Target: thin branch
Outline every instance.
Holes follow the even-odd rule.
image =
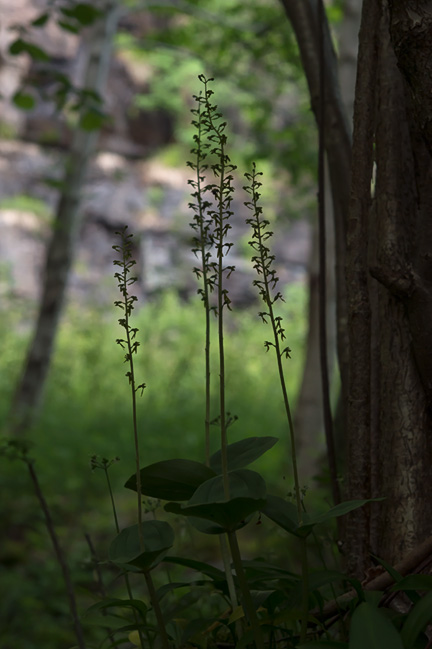
[[[324,39],[324,8],[323,1],[319,0],[318,9],[318,21],[320,72],[319,86],[320,90],[319,115],[319,130],[318,175],[319,188],[318,195],[319,245],[319,314],[320,352],[323,406],[324,424],[327,452],[327,457],[330,476],[332,493],[334,504],[339,504],[341,500],[340,495],[333,429],[333,422],[331,409],[327,345],[327,324],[326,320],[327,308],[326,281],[326,224],[325,201],[325,131],[326,77]]]

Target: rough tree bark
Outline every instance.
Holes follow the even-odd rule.
[[[432,357],[430,338],[432,316],[432,95],[429,90],[432,73],[432,3],[415,0],[364,0],[360,35],[355,107],[351,183],[349,142],[341,113],[334,77],[333,54],[326,48],[327,84],[325,126],[327,130],[326,149],[333,177],[346,184],[344,191],[334,179],[333,195],[348,223],[336,220],[339,261],[344,260],[346,242],[346,283],[338,287],[338,305],[347,307],[349,320],[338,317],[339,358],[348,411],[347,423],[348,451],[346,477],[348,499],[383,495],[387,500],[357,511],[348,517],[345,532],[345,549],[348,571],[362,578],[371,563],[370,551],[395,564],[432,533],[432,502],[426,489],[432,478]],[[312,99],[312,107],[317,115],[319,59],[315,25],[317,0],[281,0],[296,33]],[[346,192],[350,186],[349,211]]]
[[[432,375],[429,335],[431,322],[431,249],[432,159],[428,147],[427,112],[404,84],[390,39],[387,1],[364,0],[360,42],[358,76],[354,122],[353,177],[347,257],[347,286],[349,294],[350,332],[350,385],[348,419],[349,456],[348,461],[348,497],[385,496],[385,502],[349,516],[346,545],[349,571],[361,577],[370,564],[369,552],[377,554],[394,564],[431,534],[432,504],[424,487],[431,481],[432,421],[430,410],[430,390]],[[423,48],[412,51],[418,68],[422,54],[430,64],[431,39],[423,41]],[[376,179],[373,203],[371,196],[373,144],[375,148]],[[393,11],[392,20],[399,28],[400,22]],[[399,30],[396,42],[401,42]]]
[[[77,128],[73,140],[62,183],[62,190],[52,228],[52,234],[47,250],[41,299],[34,334],[27,353],[22,374],[15,391],[9,418],[9,427],[12,432],[19,434],[27,430],[33,423],[43,395],[43,390],[48,372],[59,320],[61,315],[69,272],[74,258],[75,244],[81,221],[79,212],[81,192],[91,157],[95,152],[98,136],[98,131],[87,131]],[[88,57],[83,88],[91,90],[102,96],[107,76],[113,39],[117,27],[118,7],[116,0],[104,0],[100,5],[102,12],[101,16],[90,29],[87,40],[88,46]]]

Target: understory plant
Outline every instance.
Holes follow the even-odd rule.
[[[131,389],[132,439],[135,451],[135,470],[125,482],[126,489],[136,492],[136,520],[125,526],[117,508],[109,474],[112,461],[93,455],[91,465],[105,474],[116,533],[101,562],[89,543],[97,575],[108,572],[110,585],[99,589],[100,598],[78,619],[72,585],[45,500],[41,494],[33,464],[26,452],[18,455],[28,466],[65,578],[80,649],[94,647],[197,648],[335,648],[410,649],[431,647],[424,631],[431,618],[432,578],[422,575],[403,577],[398,571],[377,559],[394,582],[393,593],[404,592],[409,602],[405,612],[395,613],[384,607],[383,592],[369,590],[334,566],[329,569],[324,558],[321,566],[313,565],[309,555],[316,556],[316,528],[370,502],[366,500],[347,501],[319,512],[311,511],[297,466],[295,436],[285,376],[291,350],[287,344],[283,321],[277,309],[282,297],[270,244],[272,233],[260,203],[261,175],[254,166],[246,175],[246,205],[250,211],[252,262],[257,274],[254,284],[264,305],[258,315],[269,331],[263,347],[275,357],[281,398],[286,414],[286,436],[280,440],[271,435],[247,436],[230,444],[230,426],[242,426],[230,412],[225,369],[225,321],[232,306],[225,280],[236,270],[230,261],[230,233],[235,169],[228,154],[226,125],[212,100],[211,80],[199,76],[203,87],[192,112],[195,131],[191,167],[193,249],[205,323],[203,394],[202,423],[204,446],[202,462],[177,455],[144,466],[146,436],[153,435],[137,418],[137,399],[151,382],[138,384],[134,360],[139,350],[138,329],[133,326],[134,285],[131,237],[126,228],[118,233],[116,275],[121,297],[115,304],[122,312],[119,323],[125,333],[116,342],[124,349],[127,380]],[[256,536],[259,524],[272,527],[285,537],[286,556],[277,561],[266,558],[264,549],[255,559],[245,558],[240,538]],[[278,443],[286,462],[290,485],[281,484],[279,493],[268,493],[265,477],[249,466]],[[170,554],[182,529],[200,535],[220,538],[221,561],[203,561],[195,549],[181,555]],[[81,630],[91,624],[100,626],[102,642],[88,644]],[[216,408],[211,398],[212,376],[216,376],[218,398]],[[217,346],[217,362],[212,367],[211,344]],[[428,591],[422,598],[417,591]],[[179,430],[179,449],[183,432]]]

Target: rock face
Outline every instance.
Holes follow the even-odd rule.
[[[135,234],[139,296],[146,299],[166,288],[174,288],[184,297],[194,294],[197,287],[191,271],[196,262],[191,250],[192,231],[189,226],[192,215],[189,205],[188,169],[174,169],[156,161],[155,152],[175,138],[172,116],[163,111],[145,111],[136,109],[133,104],[134,94],[148,91],[144,75],[117,57],[112,64],[105,101],[112,122],[101,133],[99,154],[93,162],[82,196],[83,223],[76,261],[70,278],[69,295],[71,299],[102,304],[110,303],[116,293],[112,264],[116,230],[127,224]],[[59,194],[50,181],[59,179],[70,139],[70,129],[64,117],[56,113],[52,102],[39,100],[33,110],[25,113],[13,106],[13,94],[29,80],[36,81],[39,89],[48,91],[50,81],[41,64],[33,64],[25,57],[9,57],[8,47],[17,35],[7,29],[15,23],[29,23],[42,12],[45,2],[25,0],[0,0],[2,23],[0,34],[0,80],[2,91],[0,127],[1,133],[17,137],[0,140],[0,256],[0,287],[3,294],[9,293],[36,300],[43,272],[45,247],[50,233],[50,222]],[[244,221],[250,214],[243,205],[243,193],[241,188],[233,205],[235,213],[229,238],[235,243],[229,262],[237,268],[230,281],[231,299],[239,306],[245,305],[255,298],[252,282],[254,274],[245,252],[248,229]],[[302,221],[290,226],[279,224],[273,241],[281,283],[303,279],[309,252],[309,226]],[[35,30],[33,41],[50,53],[50,68],[67,75],[76,83],[79,77],[81,51],[79,37],[63,32],[51,21],[43,31]],[[131,30],[150,28],[143,16],[141,21],[125,26]]]

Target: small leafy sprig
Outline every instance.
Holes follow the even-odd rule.
[[[136,340],[137,328],[131,326],[130,319],[137,297],[129,293],[130,286],[134,284],[137,278],[130,276],[131,269],[136,263],[132,256],[132,234],[127,234],[127,225],[122,230],[116,233],[120,238],[120,244],[111,247],[122,257],[118,260],[114,260],[113,264],[121,268],[121,272],[115,272],[114,276],[118,282],[118,287],[123,299],[113,303],[123,311],[123,317],[119,318],[118,322],[125,331],[126,339],[117,338],[116,343],[126,350],[124,361],[130,367],[125,374],[131,387],[133,426],[136,466],[138,527],[140,536],[140,544],[143,550],[144,544],[142,533],[141,481],[140,470],[140,457],[137,418],[136,393],[141,389],[141,396],[146,387],[144,383],[136,386],[133,355],[137,352],[140,343]]]

